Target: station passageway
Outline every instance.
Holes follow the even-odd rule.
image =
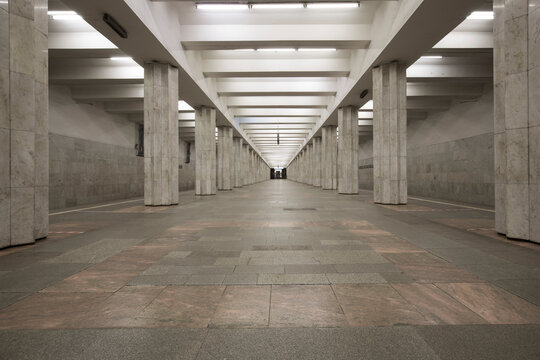
[[[361,191],[359,195],[342,195],[286,180],[272,180],[209,197],[197,197],[191,192],[180,192],[180,205],[167,207],[144,207],[142,198],[51,213],[49,238],[27,246],[11,248],[0,252],[0,359],[26,358],[240,359],[534,359],[540,353],[540,251],[535,244],[507,240],[494,231],[494,212],[489,208],[412,198],[406,206],[373,205],[373,192]]]

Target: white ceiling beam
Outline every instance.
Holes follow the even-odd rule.
[[[228,24],[220,24],[216,25],[181,25],[182,46],[187,50],[219,50],[243,48],[304,47],[329,47],[347,49],[364,49],[369,46],[371,39],[371,25],[363,24],[285,24],[242,25]]]
[[[241,81],[237,80],[233,81],[225,79],[221,79],[216,82],[217,91],[220,96],[273,96],[277,95],[282,96],[334,96],[337,92],[337,84],[335,79],[302,80],[296,79],[292,82],[291,79],[282,81],[262,81],[258,78],[257,81],[249,81],[252,79],[248,79]]]
[[[278,109],[251,108],[248,109],[242,108],[231,109],[231,111],[235,117],[276,117],[276,119],[281,116],[288,117],[319,117],[321,114],[321,110],[317,109],[290,109],[286,108]]]
[[[238,124],[315,124],[317,120],[317,117],[256,117],[252,118],[246,117],[241,117],[236,120]]]
[[[330,59],[210,59],[202,61],[203,74],[207,77],[214,77],[218,78],[229,77],[307,77],[344,77],[349,75],[350,71],[350,59],[332,58]]]
[[[462,79],[469,79],[488,80],[493,77],[493,67],[486,64],[475,64],[471,65],[463,64],[446,65],[438,64],[414,64],[407,69],[407,81],[411,82],[435,80],[440,81]]]
[[[330,97],[320,96],[299,96],[295,97],[277,96],[268,96],[264,97],[258,96],[246,96],[242,97],[232,97],[225,100],[227,105],[229,108],[244,107],[249,107],[272,108],[278,107],[285,108],[326,108],[330,100]]]
[[[68,65],[64,64],[59,64],[55,65],[51,64],[49,68],[49,82],[52,84],[137,84],[144,84],[144,69],[136,64],[132,66],[83,66],[75,64]]]
[[[454,50],[459,49],[460,51],[473,49],[493,49],[494,43],[492,32],[482,32],[452,31],[432,48],[435,50]]]
[[[242,127],[245,130],[282,130],[303,129],[311,129],[313,125],[314,124],[243,124]]]

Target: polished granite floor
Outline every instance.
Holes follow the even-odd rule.
[[[208,197],[195,197],[191,192],[181,193],[179,206],[147,208],[138,199],[51,213],[50,237],[32,246],[0,250],[0,359],[372,359],[540,359],[540,245],[505,240],[493,231],[493,210],[482,207],[412,198],[407,206],[374,206],[371,192],[363,191],[357,196],[345,196],[289,181],[275,180]]]

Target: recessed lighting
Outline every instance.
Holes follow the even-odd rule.
[[[299,48],[298,51],[308,52],[325,51],[337,51],[337,49],[335,48]]]
[[[468,16],[467,19],[474,20],[493,20],[494,18],[494,12],[492,11],[475,11]]]
[[[249,8],[248,4],[241,4],[221,3],[197,3],[195,8],[202,10],[221,10],[219,11],[228,10],[248,10]]]
[[[421,56],[421,59],[424,60],[434,60],[441,59],[444,57],[442,56]]]
[[[304,8],[304,4],[300,3],[269,3],[265,4],[252,4],[252,8],[255,9],[291,9]]]
[[[306,7],[308,8],[315,9],[321,9],[342,8],[355,8],[359,7],[359,3],[355,2],[350,2],[334,3],[330,2],[326,3],[322,2],[324,3],[307,3]]]
[[[78,20],[83,18],[75,12],[73,11],[48,11],[47,14],[52,17],[53,20]]]
[[[111,57],[110,60],[115,61],[132,61],[134,60],[130,57]]]
[[[261,49],[257,49],[257,51],[270,52],[293,52],[297,49],[291,48],[259,48]]]

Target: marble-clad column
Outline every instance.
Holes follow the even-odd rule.
[[[233,129],[230,127],[219,126],[218,128],[217,165],[218,174],[217,178],[218,182],[218,190],[232,190],[233,185],[231,181],[232,170],[234,166],[233,145]]]
[[[321,187],[321,150],[322,142],[321,137],[314,137],[313,140],[313,186],[317,187]]]
[[[217,176],[216,167],[216,141],[215,137],[216,113],[215,109],[207,107],[200,107],[195,109],[195,133],[196,155],[196,195],[215,195],[217,191],[216,180]]]
[[[242,174],[243,184],[244,186],[249,185],[249,147],[247,144],[243,144],[242,147]]]
[[[540,2],[523,0],[495,0],[494,5],[495,18],[494,25],[494,84],[495,98],[494,135],[495,157],[495,190],[496,230],[507,237],[540,242],[540,143],[540,60]]]
[[[48,19],[47,14],[48,4],[47,0],[19,0],[0,4],[0,248],[15,245],[28,244],[48,235],[49,189],[48,95]]]
[[[243,186],[242,171],[242,138],[234,138],[233,142],[234,150],[234,177],[233,175],[234,181],[234,187],[238,188]]]
[[[144,67],[145,78],[144,83],[144,115],[145,149],[144,153],[145,171],[145,186],[144,191],[145,205],[154,206],[160,206],[178,204],[178,76],[178,70],[170,65],[161,63],[146,63]]]
[[[322,186],[324,190],[333,190],[337,189],[337,126],[326,126],[322,128]]]
[[[338,109],[338,126],[339,130],[338,141],[338,192],[341,194],[358,194],[358,137],[358,108],[354,106],[349,106]]]
[[[306,176],[306,184],[311,185],[313,185],[313,145],[309,143],[306,147]]]
[[[373,100],[374,104],[373,121],[373,153],[374,175],[374,202],[384,204],[407,204],[407,134],[406,81],[406,65],[395,62],[381,65],[373,70]]]

